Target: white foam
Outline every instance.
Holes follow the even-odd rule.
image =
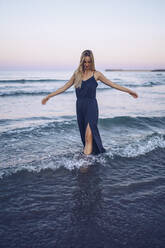
[[[164,137],[162,134],[158,134],[154,135],[154,134],[141,140],[138,140],[132,143],[128,144],[124,146],[119,147],[115,147],[115,149],[112,148],[111,154],[116,155],[123,157],[136,157],[140,155],[143,155],[147,153],[152,151],[157,148],[165,148],[165,142]]]
[[[34,158],[34,156],[30,158],[26,156],[25,158],[20,160],[16,159],[11,161],[10,164],[0,166],[0,177],[1,179],[5,177],[21,171],[26,170],[29,172],[35,172],[39,173],[40,171],[48,169],[55,170],[59,168],[63,167],[69,170],[79,169],[82,167],[88,167],[96,163],[98,163],[105,166],[109,163],[109,159],[114,159],[114,156],[127,157],[136,157],[140,155],[145,155],[145,154],[154,150],[157,148],[165,148],[165,140],[163,134],[152,134],[152,135],[144,137],[138,140],[132,141],[128,141],[132,143],[126,144],[121,143],[119,147],[114,141],[111,147],[107,149],[107,152],[96,156],[92,155],[86,155],[82,154],[79,150],[73,150],[68,153],[64,154],[53,154],[53,153],[40,156]]]

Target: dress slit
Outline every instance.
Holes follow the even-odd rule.
[[[83,140],[85,140],[85,137],[88,124],[89,124],[90,130],[91,128],[92,136],[92,154],[98,154],[102,152],[103,152],[104,148],[103,149],[101,140],[97,126],[97,124],[91,124],[93,123],[89,120],[88,120],[85,125],[85,131],[84,135]]]

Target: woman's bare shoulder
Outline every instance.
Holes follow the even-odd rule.
[[[98,80],[99,80],[99,79],[102,74],[100,71],[96,70],[94,72],[95,79]]]

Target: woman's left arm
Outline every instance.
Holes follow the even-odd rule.
[[[135,92],[127,88],[114,83],[105,77],[101,72],[97,72],[97,79],[104,83],[105,84],[111,87],[119,90],[122,91],[126,92],[133,96],[135,98],[139,97],[137,96],[139,95]]]

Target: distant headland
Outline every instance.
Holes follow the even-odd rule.
[[[105,71],[115,71],[130,72],[165,72],[165,69],[155,69],[151,70],[147,69],[105,69]]]

